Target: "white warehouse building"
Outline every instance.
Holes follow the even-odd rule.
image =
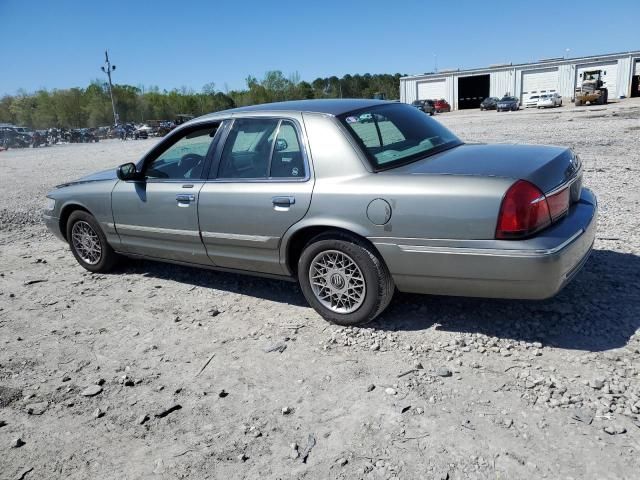
[[[445,70],[435,73],[402,77],[400,81],[400,101],[406,103],[427,99],[446,99],[453,109],[478,108],[481,101],[487,97],[501,97],[506,94],[516,96],[524,103],[531,95],[558,92],[567,103],[574,98],[575,88],[581,81],[583,73],[590,70],[602,70],[603,81],[609,93],[609,100],[624,97],[640,96],[640,51],[627,52],[567,59],[561,58],[542,60],[536,63],[491,65],[490,67],[465,70]]]

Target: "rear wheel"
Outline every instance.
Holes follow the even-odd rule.
[[[342,325],[350,325],[363,324],[374,319],[387,307],[392,298],[395,287],[391,276],[385,264],[378,256],[371,246],[351,235],[339,233],[319,235],[308,243],[298,261],[298,277],[304,295],[311,306],[326,320]]]
[[[87,270],[93,272],[108,272],[113,268],[119,259],[119,255],[115,253],[111,247],[107,242],[104,234],[98,223],[93,216],[84,211],[78,210],[71,214],[68,220],[66,229],[67,237],[72,253],[80,265]]]

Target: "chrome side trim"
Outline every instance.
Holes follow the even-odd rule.
[[[427,246],[415,245],[393,244],[386,242],[376,242],[373,244],[397,246],[402,252],[409,253],[429,253],[442,254],[465,255],[480,255],[504,257],[543,257],[555,254],[563,249],[572,243],[585,232],[581,229],[562,243],[550,249],[525,250],[512,249],[514,250],[501,249],[450,247]]]
[[[238,234],[215,232],[208,232],[202,231],[202,237],[205,238],[220,239],[224,240],[239,241],[243,241],[259,243],[263,243],[265,244],[272,241],[277,240],[277,237],[265,236],[252,235]]]
[[[116,226],[119,232],[123,233],[127,230],[134,232],[139,232],[160,234],[185,236],[198,237],[200,233],[196,230],[189,230],[171,229],[156,227],[152,227],[136,225],[117,224]]]
[[[298,278],[290,275],[283,275],[238,269],[221,267],[211,264],[195,263],[171,259],[156,257],[148,255],[134,253],[117,250],[115,252],[127,257],[137,259],[146,259],[165,263],[216,271],[220,272],[244,275],[269,279],[278,280],[296,283]]]

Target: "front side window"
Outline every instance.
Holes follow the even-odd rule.
[[[305,166],[299,140],[293,123],[287,120],[254,118],[236,119],[226,141],[222,154],[219,167],[218,178],[225,179],[255,179],[278,178],[303,178],[306,174]]]
[[[206,157],[215,135],[218,125],[212,126],[210,125],[194,131],[192,130],[170,146],[155,159],[145,167],[145,176],[149,178],[188,180],[186,179],[200,179],[204,166]]]
[[[360,145],[372,164],[373,168],[377,170],[385,169],[411,162],[453,147],[462,143],[456,136],[439,123],[416,109],[403,104],[398,103],[378,106],[364,109],[342,115],[338,117]]]

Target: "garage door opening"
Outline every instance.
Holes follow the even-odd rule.
[[[640,97],[640,75],[634,75],[632,79],[632,84],[631,97]]]
[[[633,97],[640,97],[640,60],[635,60],[634,65],[634,70],[632,78],[632,82],[630,96]]]
[[[490,90],[490,74],[465,77],[458,78],[458,108],[462,109],[479,108],[482,100],[489,96]]]

